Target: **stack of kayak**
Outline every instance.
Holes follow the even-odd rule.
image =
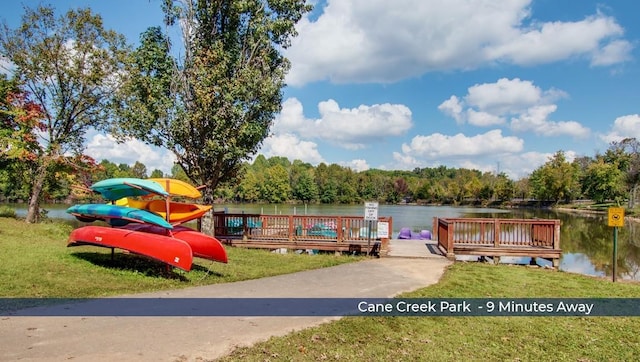
[[[111,226],[84,226],[74,230],[70,235],[67,246],[92,245],[114,249],[118,248],[159,260],[167,264],[188,271],[192,268],[193,256],[224,263],[227,263],[227,254],[219,240],[180,224],[200,218],[212,207],[195,203],[173,202],[172,197],[179,197],[195,199],[201,197],[199,190],[185,182],[173,179],[163,179],[112,178],[95,183],[90,188],[110,203],[104,204],[77,204],[66,210],[80,221],[89,222],[100,220],[107,222]]]

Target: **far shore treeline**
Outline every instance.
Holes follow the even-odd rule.
[[[460,204],[493,205],[510,204],[513,200],[552,203],[570,203],[576,200],[589,199],[597,203],[613,201],[633,209],[638,204],[640,177],[640,145],[635,138],[612,143],[603,154],[579,157],[569,163],[563,151],[556,152],[550,160],[522,179],[513,180],[504,173],[498,174],[469,169],[442,166],[431,168],[417,168],[411,171],[373,169],[357,172],[341,165],[321,163],[315,166],[298,160],[291,161],[284,157],[265,157],[259,154],[252,163],[245,163],[237,180],[222,185],[215,190],[215,198],[221,202],[311,203],[346,204],[372,200],[393,204],[409,202],[414,203],[455,205]],[[94,197],[86,188],[94,182],[112,177],[171,177],[190,182],[184,171],[176,164],[168,175],[157,169],[150,172],[143,163],[127,164],[116,164],[107,160],[103,160],[88,171],[62,168],[45,182],[45,201],[51,203],[83,201]],[[29,169],[16,162],[0,169],[0,202],[19,202],[28,200],[31,182]]]

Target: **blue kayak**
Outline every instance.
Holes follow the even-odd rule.
[[[159,195],[165,197],[169,196],[169,195],[160,184],[154,181],[136,178],[112,178],[97,182],[90,187],[94,191],[101,194],[104,199],[109,200],[116,200],[127,197],[154,195]]]
[[[122,206],[106,204],[79,204],[68,208],[66,212],[73,215],[80,221],[89,222],[97,220],[103,220],[108,222],[114,226],[121,226],[129,222],[143,223],[156,225],[168,229],[173,229],[173,226],[162,217],[152,212],[145,210]]]

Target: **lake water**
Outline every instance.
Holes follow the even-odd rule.
[[[560,270],[596,276],[611,277],[612,273],[613,239],[613,229],[607,226],[606,215],[585,215],[547,210],[517,209],[512,210],[481,208],[440,206],[390,205],[379,205],[378,216],[393,217],[393,236],[397,234],[402,227],[409,227],[416,231],[432,229],[433,217],[477,217],[500,218],[540,218],[561,220],[561,246],[563,253],[560,263]],[[231,213],[252,213],[275,214],[364,216],[364,205],[284,205],[262,204],[216,204],[214,208],[218,211],[226,210]],[[617,278],[621,280],[640,280],[640,222],[626,222],[624,227],[619,228],[618,239]],[[62,219],[77,226],[78,222],[65,212],[67,205],[44,205],[51,219]],[[504,258],[504,262],[528,264],[531,258]],[[14,208],[19,216],[26,215],[26,205],[8,205]],[[543,261],[538,261],[542,265],[551,265]]]

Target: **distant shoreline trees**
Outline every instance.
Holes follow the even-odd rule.
[[[640,158],[635,147],[636,139],[628,139],[621,142],[614,142],[604,154],[567,161],[563,152],[559,151],[546,163],[538,168],[528,177],[515,181],[503,173],[497,175],[489,172],[442,166],[431,168],[417,168],[412,171],[388,170],[371,170],[356,172],[349,168],[335,164],[320,163],[316,166],[297,160],[291,161],[284,157],[267,157],[260,155],[251,163],[244,163],[237,182],[221,184],[214,192],[215,202],[349,204],[372,200],[390,204],[407,203],[453,205],[495,205],[508,204],[514,200],[524,201],[534,200],[548,204],[562,204],[581,199],[589,199],[598,202],[615,201],[619,203],[627,201],[633,206],[631,198],[637,197],[637,171]],[[190,181],[181,167],[176,164],[168,175],[157,169],[149,172],[144,164],[137,162],[133,165],[117,164],[103,159],[91,175],[91,182],[114,177],[169,177]],[[74,189],[73,180],[79,181],[76,176],[51,178],[44,187],[48,202],[65,202]],[[0,170],[0,201],[11,201],[24,200],[24,184],[7,170]]]

